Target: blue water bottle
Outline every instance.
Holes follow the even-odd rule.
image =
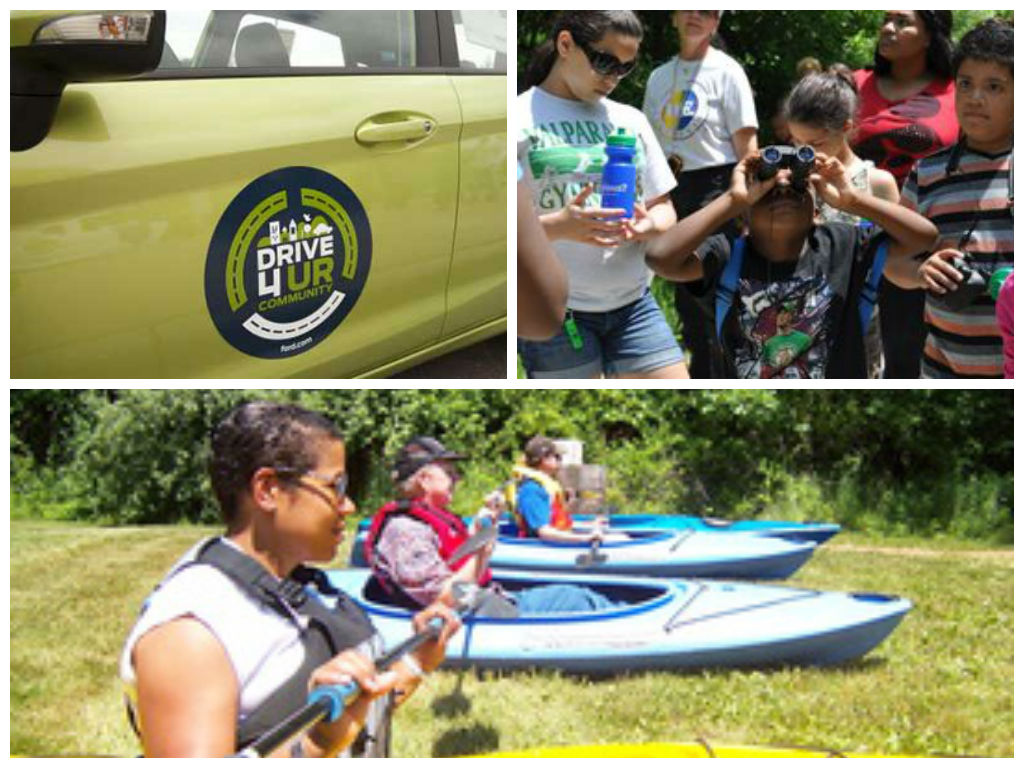
[[[606,138],[606,147],[607,161],[603,171],[601,207],[607,209],[623,209],[626,215],[615,218],[633,219],[634,207],[636,196],[636,168],[634,162],[636,150],[636,138],[623,127]]]

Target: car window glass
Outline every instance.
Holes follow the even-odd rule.
[[[507,57],[507,15],[505,10],[490,10],[486,11],[453,11],[460,66],[465,69],[506,70]]]
[[[345,63],[340,36],[336,34],[283,19],[251,14],[247,14],[241,18],[228,66],[343,67]]]
[[[199,41],[211,16],[210,11],[184,11],[168,11],[166,15],[166,31],[163,57],[159,65],[159,69],[180,68],[190,68]]]
[[[414,68],[416,60],[414,11],[368,11],[312,10],[308,11],[220,11],[207,12],[168,11],[166,43],[159,70],[200,69],[377,68]]]

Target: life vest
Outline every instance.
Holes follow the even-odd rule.
[[[560,483],[549,475],[541,471],[520,465],[513,467],[513,475],[515,479],[514,496],[510,504],[512,512],[518,526],[521,538],[533,535],[518,508],[518,491],[524,482],[531,480],[540,484],[547,493],[550,500],[551,510],[548,524],[559,530],[572,530],[573,520],[566,506],[565,492]]]
[[[392,520],[404,515],[429,525],[437,535],[439,542],[439,556],[447,563],[469,536],[468,527],[462,519],[450,511],[432,506],[423,500],[399,500],[385,505],[379,509],[372,520],[364,544],[365,559],[372,566],[377,561],[376,548],[384,529]],[[390,601],[416,609],[422,608],[405,595],[401,587],[378,570],[374,569],[376,580]],[[472,553],[448,565],[452,571],[457,571],[476,553]],[[491,574],[489,568],[480,577],[479,582],[482,587],[490,582]],[[368,596],[381,597],[381,592],[372,593],[368,585]]]
[[[309,680],[313,671],[343,651],[356,647],[374,638],[376,632],[364,611],[344,593],[332,586],[323,571],[301,565],[280,581],[253,559],[217,538],[204,543],[198,550],[194,560],[184,563],[169,575],[167,579],[186,568],[200,564],[214,567],[226,576],[251,600],[274,611],[296,626],[305,654],[304,662],[281,686],[243,720],[236,724],[236,749],[241,750],[278,725],[306,704]],[[388,756],[390,748],[390,726],[391,704],[385,696],[385,706],[372,708],[363,731],[350,749],[351,755],[367,757]],[[335,607],[329,607],[318,595],[336,598]],[[129,717],[134,729],[136,725],[133,710],[129,705]]]

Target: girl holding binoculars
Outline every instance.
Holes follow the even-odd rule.
[[[892,174],[857,156],[851,147],[849,141],[859,108],[859,99],[852,73],[846,68],[836,64],[827,72],[805,76],[794,88],[786,101],[785,114],[790,134],[796,143],[809,146],[819,153],[836,158],[844,165],[853,188],[896,204],[900,197],[899,189]],[[865,339],[868,378],[880,378],[882,374],[883,358],[879,311],[875,306]],[[860,223],[853,217],[822,202],[817,212],[819,221],[844,221],[855,224]]]

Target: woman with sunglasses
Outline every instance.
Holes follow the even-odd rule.
[[[444,657],[444,643],[458,625],[449,609],[437,605],[417,616],[414,625],[420,629],[433,614],[446,619],[440,639],[428,642],[384,672],[378,672],[370,659],[383,649],[367,617],[354,602],[330,589],[321,572],[304,565],[310,561],[332,561],[344,536],[345,518],[355,510],[346,493],[346,449],[337,428],[326,418],[295,406],[256,402],[237,407],[213,432],[209,477],[227,528],[225,535],[197,544],[173,568],[147,600],[121,654],[121,675],[128,691],[129,711],[147,756],[226,756],[251,743],[304,705],[310,688],[356,682],[361,690],[335,723],[321,723],[281,750],[281,756],[333,756],[348,749],[362,733],[356,754],[386,757],[391,708],[414,690],[424,671],[435,669]]]
[[[757,151],[758,122],[753,92],[742,66],[726,53],[713,46],[724,11],[713,10],[672,11],[672,23],[678,35],[679,54],[652,72],[646,87],[643,110],[654,128],[678,183],[671,195],[676,214],[680,221],[704,207],[729,190],[733,170],[738,161]],[[726,374],[724,359],[715,340],[714,313],[714,292],[705,280],[675,285],[675,305],[681,321],[684,340],[690,355],[690,373],[695,378],[723,378]],[[736,225],[731,223],[722,230],[731,237],[739,234]]]
[[[520,340],[519,351],[531,378],[689,378],[681,350],[649,289],[651,275],[644,262],[644,242],[671,227],[676,220],[668,194],[676,185],[652,129],[640,111],[608,98],[636,63],[644,30],[632,11],[565,11],[556,18],[551,38],[538,49],[524,79],[528,90],[519,96],[519,160],[540,212],[542,224],[569,276],[569,301],[564,326],[552,340],[541,342]],[[621,128],[636,137],[637,203],[634,211],[601,209],[599,187],[606,159],[606,138]]]

